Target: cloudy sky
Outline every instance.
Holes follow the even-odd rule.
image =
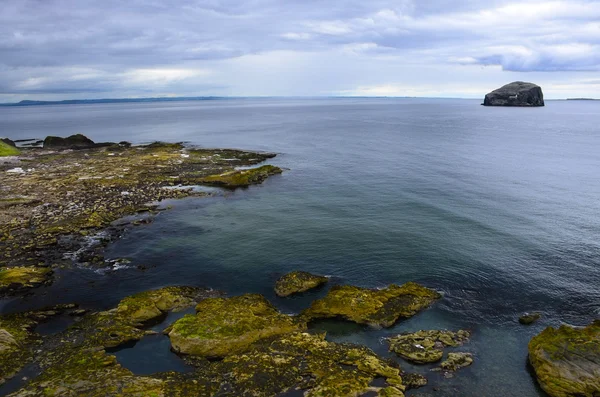
[[[600,1],[576,0],[541,1],[537,0],[342,0],[336,1],[294,0],[2,0],[0,10],[0,102],[39,99],[174,96],[311,96],[334,95],[479,97],[505,83],[516,80],[531,81],[542,85],[547,98],[600,97]]]

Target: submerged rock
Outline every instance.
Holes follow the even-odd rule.
[[[404,386],[408,389],[414,389],[426,386],[428,383],[427,379],[422,375],[415,373],[402,373],[402,379]]]
[[[24,289],[35,287],[48,281],[52,273],[52,269],[45,267],[40,267],[29,266],[25,267],[0,267],[0,295],[4,294],[17,292]]]
[[[195,315],[187,315],[177,321],[165,331],[170,338],[173,350],[179,353],[208,357],[220,357],[243,352],[248,349],[251,344],[261,339],[305,329],[305,324],[290,316],[282,314],[262,296],[257,294],[246,294],[239,297],[206,299],[198,304]]]
[[[535,322],[541,318],[541,314],[539,313],[526,313],[519,317],[519,323],[523,324],[524,325],[529,325]]]
[[[277,174],[281,174],[284,171],[278,167],[270,165],[266,165],[256,168],[241,170],[235,170],[221,174],[208,176],[201,179],[198,181],[201,183],[229,188],[246,187],[255,184],[260,184],[270,176]]]
[[[469,331],[461,330],[455,332],[443,330],[422,330],[417,332],[398,335],[389,339],[390,346],[390,350],[407,360],[417,363],[429,363],[436,362],[442,359],[443,355],[443,348],[460,346],[471,337]]]
[[[378,290],[362,288],[353,286],[337,286],[332,288],[324,298],[313,302],[311,306],[302,313],[302,317],[309,321],[315,319],[340,317],[358,323],[386,327],[392,326],[400,318],[409,318],[430,305],[442,296],[439,293],[413,282],[409,282],[400,286],[392,284],[386,288]]]
[[[68,149],[84,149],[91,148],[95,146],[95,144],[92,140],[81,134],[76,134],[65,138],[53,136],[49,136],[44,139],[43,146],[44,149],[53,149],[57,150]]]
[[[544,106],[543,94],[540,87],[531,83],[517,81],[512,83],[507,84],[500,88],[488,93],[485,97],[483,105],[486,106],[502,106],[525,107],[533,107]]]
[[[297,293],[304,292],[324,284],[328,282],[328,278],[323,276],[314,275],[310,273],[301,271],[294,271],[283,276],[276,281],[275,288],[276,294],[281,297],[285,297]]]
[[[539,383],[546,393],[553,397],[595,397],[600,395],[600,320],[597,320],[585,328],[575,328],[564,325],[556,329],[550,326],[533,338],[528,344],[529,359]]]
[[[441,369],[447,371],[451,371],[453,372],[464,367],[470,366],[473,362],[473,357],[471,353],[457,352],[455,353],[449,353],[447,359],[440,364]]]

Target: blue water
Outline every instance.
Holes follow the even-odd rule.
[[[388,357],[382,337],[403,331],[433,328],[467,328],[474,332],[473,340],[460,350],[474,352],[476,363],[447,380],[426,366],[415,367],[399,360],[404,369],[418,371],[430,378],[430,387],[412,393],[428,394],[436,386],[435,396],[542,396],[527,368],[527,341],[546,326],[564,323],[583,325],[600,316],[600,129],[600,102],[548,101],[544,109],[487,108],[472,100],[405,99],[252,99],[195,102],[83,105],[0,108],[0,134],[14,139],[83,133],[97,141],[129,140],[138,143],[156,140],[184,141],[208,147],[228,147],[273,151],[280,155],[269,162],[290,169],[260,186],[203,199],[187,199],[168,203],[174,208],[159,215],[153,224],[133,229],[107,249],[109,258],[127,257],[148,270],[127,269],[99,274],[91,271],[63,270],[53,286],[41,289],[26,299],[1,301],[0,310],[6,312],[50,302],[79,302],[85,307],[106,309],[133,292],[173,284],[190,284],[223,290],[231,294],[260,292],[285,312],[296,313],[327,292],[327,288],[288,299],[277,298],[272,291],[273,282],[283,273],[299,269],[332,276],[332,283],[377,287],[414,280],[444,292],[444,299],[423,313],[383,331],[332,321],[315,324],[313,328],[329,330],[329,340],[363,343]],[[169,350],[165,337],[159,335],[116,353],[123,364],[138,373],[186,368]],[[519,325],[516,320],[524,311],[541,311],[545,317],[531,328]],[[163,363],[149,368],[150,359]]]

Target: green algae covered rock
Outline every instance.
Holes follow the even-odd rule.
[[[448,353],[447,359],[443,361],[440,365],[441,369],[447,371],[456,371],[461,368],[469,366],[473,363],[473,357],[471,353],[458,352]]]
[[[554,397],[595,397],[600,395],[600,320],[597,320],[585,328],[575,328],[564,325],[558,328],[549,327],[533,338],[528,344],[529,359],[539,383],[546,393]]]
[[[253,343],[261,339],[283,334],[303,329],[306,325],[289,316],[282,314],[262,296],[257,294],[248,294],[237,297],[205,299],[196,306],[196,315],[187,315],[177,321],[165,331],[169,336],[173,350],[179,353],[210,357],[221,357],[245,351]]]
[[[49,278],[52,273],[52,269],[45,267],[24,266],[22,267],[0,267],[0,294],[17,291],[22,289],[35,287],[48,281]]]
[[[20,151],[15,147],[1,140],[0,141],[0,157],[11,156],[16,156],[20,154]]]
[[[315,288],[328,282],[328,278],[323,276],[314,275],[310,273],[301,271],[295,271],[285,275],[278,279],[275,285],[275,291],[278,296],[283,297],[302,292]]]
[[[455,332],[444,330],[422,330],[417,332],[398,335],[389,339],[390,345],[390,350],[407,360],[417,363],[429,363],[436,362],[442,359],[443,355],[443,348],[449,346],[454,347],[462,345],[470,336],[469,331],[460,330]]]
[[[133,324],[142,324],[158,320],[165,316],[168,311],[178,311],[195,305],[199,300],[199,294],[204,291],[193,287],[172,286],[150,291],[146,291],[124,298],[117,307],[117,315],[126,322]]]
[[[208,176],[201,179],[198,181],[201,183],[230,188],[245,187],[255,184],[260,184],[270,176],[276,174],[280,174],[284,171],[278,167],[270,165],[265,165],[257,168],[238,170],[228,172],[221,174]]]
[[[409,282],[400,286],[392,284],[386,288],[378,290],[362,288],[353,286],[337,286],[332,288],[324,298],[316,301],[306,310],[301,314],[307,320],[340,317],[358,323],[386,327],[393,325],[398,319],[411,317],[441,297],[439,293],[413,282]]]
[[[231,395],[243,395],[272,396],[296,390],[303,390],[306,397],[316,397],[357,396],[370,391],[377,392],[384,392],[383,396],[403,396],[404,387],[398,368],[380,358],[366,347],[349,344],[340,344],[326,341],[324,334],[314,335],[306,333],[293,333],[260,341],[245,353],[229,356],[212,367],[213,374],[222,374],[216,376],[221,390],[231,390]],[[385,385],[378,387],[370,386],[375,378],[385,379]]]
[[[524,325],[528,325],[532,324],[541,318],[541,313],[526,313],[519,317],[519,323]]]

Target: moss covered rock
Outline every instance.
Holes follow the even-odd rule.
[[[256,294],[246,294],[239,297],[206,299],[198,304],[195,315],[187,315],[177,321],[166,330],[170,338],[173,350],[179,353],[210,357],[223,357],[231,354],[240,353],[248,349],[251,344],[261,339],[283,334],[303,329],[305,325],[294,318],[280,313],[263,296]]]
[[[302,292],[315,288],[328,282],[328,278],[323,276],[314,275],[310,273],[301,271],[294,271],[283,276],[276,281],[275,287],[275,291],[278,296],[283,297]]]
[[[519,317],[519,323],[523,324],[524,325],[528,325],[532,324],[541,318],[541,313],[526,313]]]
[[[52,269],[45,267],[39,267],[29,266],[27,267],[0,267],[0,294],[18,291],[22,289],[34,287],[47,282],[52,273]]]
[[[324,298],[316,301],[306,310],[301,314],[307,320],[340,317],[358,323],[386,327],[393,325],[398,319],[411,317],[441,297],[440,293],[412,282],[400,286],[392,284],[386,288],[377,290],[350,286],[337,286],[332,288]]]
[[[600,319],[585,328],[575,328],[564,325],[556,329],[552,327],[547,328],[531,340],[528,347],[530,361],[540,386],[552,397],[595,397],[600,395]]]
[[[15,147],[1,140],[0,141],[0,157],[11,156],[16,156],[20,154],[20,151]]]
[[[266,165],[259,167],[250,169],[236,170],[220,174],[208,176],[201,179],[198,181],[201,183],[230,188],[245,187],[255,184],[260,184],[270,176],[276,174],[280,174],[284,171],[278,167],[270,165]]]
[[[448,354],[447,358],[440,365],[440,369],[447,371],[456,371],[461,368],[469,366],[473,363],[473,357],[471,353],[457,352],[453,352]]]
[[[443,355],[443,348],[449,346],[454,347],[462,345],[470,336],[469,331],[460,330],[455,332],[444,330],[422,330],[417,332],[398,335],[389,339],[390,346],[390,350],[407,360],[417,363],[429,363],[436,362],[442,359]]]

